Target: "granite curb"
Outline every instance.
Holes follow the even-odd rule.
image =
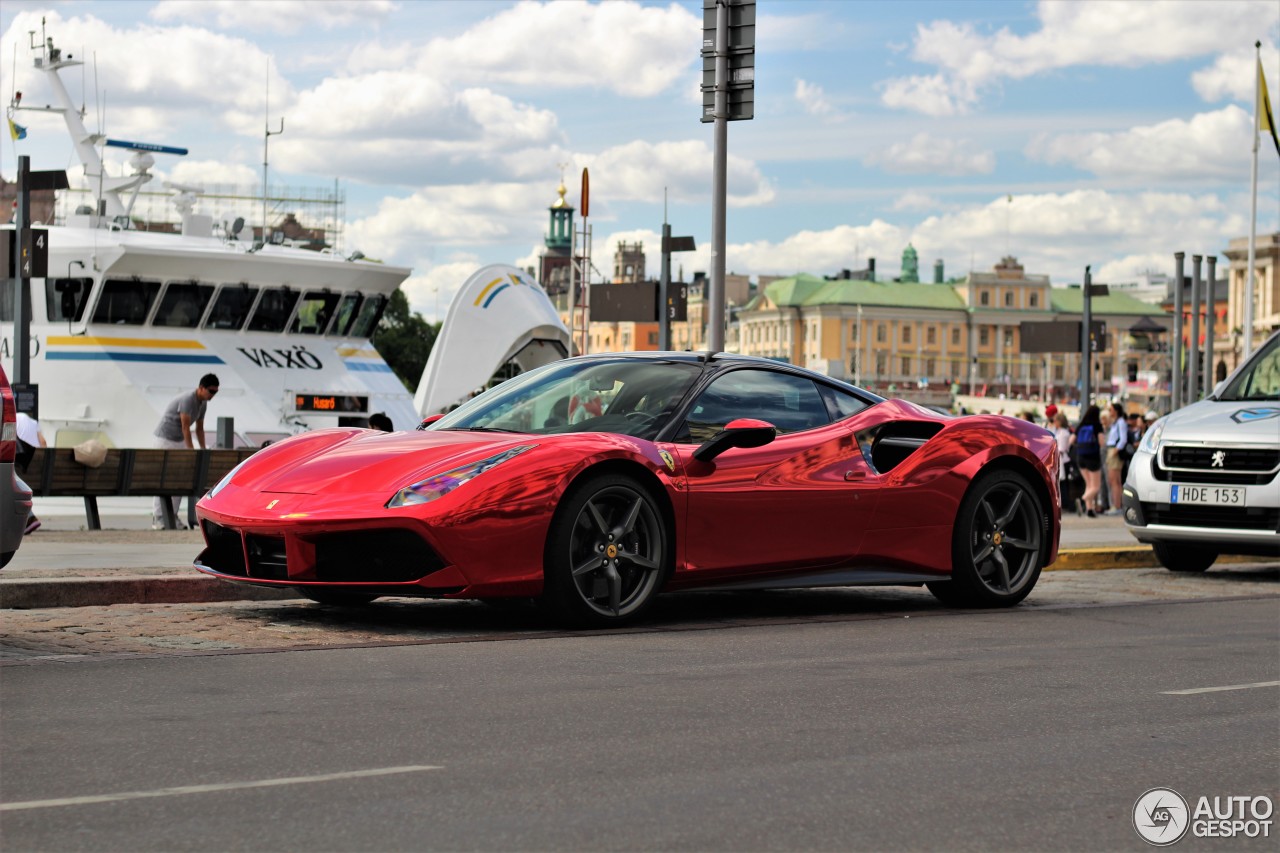
[[[179,570],[170,570],[165,574],[122,574],[110,576],[74,577],[38,577],[0,578],[0,609],[31,609],[149,603],[191,603],[295,599],[301,597],[294,589],[276,589],[229,582],[198,574],[176,574]],[[1069,571],[1150,568],[1159,566],[1151,549],[1145,546],[1061,549],[1056,562],[1044,571]],[[1239,557],[1223,555],[1218,562],[1222,564],[1266,561],[1258,557]]]

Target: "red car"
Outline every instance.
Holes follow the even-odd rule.
[[[355,605],[388,595],[487,599],[536,597],[564,622],[576,626],[612,626],[639,618],[660,591],[922,583],[948,605],[1005,606],[1021,602],[1057,553],[1060,519],[1055,441],[1049,432],[1026,421],[1000,416],[951,417],[781,363],[727,354],[647,353],[579,357],[553,363],[507,381],[414,432],[386,433],[350,427],[301,434],[260,451],[228,475],[196,506],[207,545],[195,568],[226,580],[292,588],[323,604]]]

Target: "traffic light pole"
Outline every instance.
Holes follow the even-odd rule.
[[[719,353],[724,348],[725,328],[725,279],[728,104],[727,81],[728,59],[728,6],[726,0],[718,0],[716,8],[714,126],[711,271],[707,322],[708,326],[708,350]]]
[[[1091,268],[1087,264],[1084,276],[1083,287],[1083,319],[1081,329],[1081,347],[1082,351],[1081,374],[1081,392],[1080,405],[1082,414],[1091,405],[1092,357],[1091,312]]]
[[[23,155],[18,158],[15,230],[15,251],[12,259],[15,284],[14,317],[14,374],[10,381],[16,385],[26,385],[29,381],[29,344],[30,332],[27,302],[29,286],[28,267],[27,261],[31,254],[30,203],[30,156]]]

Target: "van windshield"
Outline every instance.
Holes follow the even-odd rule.
[[[1280,400],[1280,334],[1275,334],[1256,352],[1216,399],[1223,401],[1243,401]]]

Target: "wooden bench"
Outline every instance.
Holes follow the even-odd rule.
[[[227,450],[109,449],[102,465],[93,469],[76,461],[72,448],[41,448],[36,450],[24,476],[34,495],[40,497],[80,497],[84,499],[87,525],[92,530],[101,529],[97,498],[102,497],[133,496],[188,497],[190,502],[187,519],[194,524],[194,503],[239,463],[253,454],[255,450]],[[163,501],[164,522],[167,529],[177,529],[177,518],[170,501]]]

